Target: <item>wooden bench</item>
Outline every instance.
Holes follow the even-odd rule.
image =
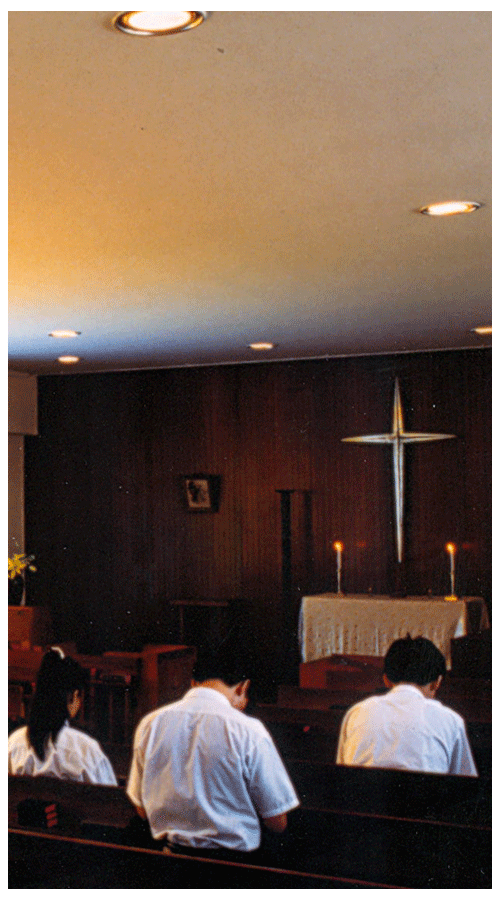
[[[356,876],[369,881],[373,879],[412,888],[490,887],[491,880],[491,782],[486,779],[381,769],[360,768],[289,761],[288,768],[302,802],[299,809],[291,814],[287,851],[297,863],[307,857],[309,866],[318,874],[336,867],[336,872],[344,877]]]
[[[196,856],[168,853],[154,847],[154,843],[150,837],[145,847],[131,845],[139,834],[139,842],[145,833],[130,827],[136,819],[134,810],[123,789],[83,784],[45,777],[9,776],[9,888],[184,888],[205,887],[209,884],[221,888],[385,888],[392,885],[340,877],[326,871],[318,875],[305,866],[299,867],[288,859],[279,866],[253,858],[248,864],[203,857],[202,851]],[[39,825],[33,824],[34,815],[26,815],[26,800],[43,813]],[[28,825],[19,824],[27,819]]]
[[[304,859],[312,871],[319,875],[331,870],[341,877],[356,877],[367,881],[374,880],[408,888],[437,889],[453,888],[486,889],[491,887],[491,829],[486,826],[392,817],[360,812],[302,808],[296,811],[290,824],[290,843],[287,850],[297,866]]]
[[[328,809],[396,818],[445,822],[449,824],[491,826],[492,818],[492,803],[491,780],[487,778],[474,778],[397,770],[345,766],[300,760],[288,760],[287,769],[301,799],[302,807],[308,809]]]
[[[479,678],[461,678],[446,676],[436,698],[456,711],[468,722],[491,722],[492,715],[491,680]],[[322,709],[329,708],[348,708],[368,696],[369,692],[351,685],[327,689],[319,688],[305,688],[283,684],[278,687],[277,699],[274,705],[299,709],[314,708]],[[381,681],[371,693],[387,693]]]
[[[59,832],[75,836],[80,836],[88,824],[109,827],[113,834],[117,834],[127,829],[136,813],[123,788],[80,783],[42,776],[34,777],[29,776],[9,775],[8,782],[8,818],[9,826],[17,827],[21,824],[19,820],[19,805],[31,800],[35,809],[44,805],[56,804],[58,808],[58,822],[56,827]],[[28,829],[30,815],[28,806],[25,816]]]
[[[486,778],[466,778],[459,776],[360,767],[340,766],[333,763],[323,764],[317,761],[288,760],[287,767],[304,809],[327,809],[410,819],[423,819],[460,824],[475,824],[492,826],[491,781]],[[76,836],[78,830],[91,824],[121,830],[126,829],[135,815],[135,811],[123,788],[84,784],[47,777],[9,776],[8,807],[8,825],[16,826],[20,825],[18,814],[19,804],[27,799],[46,804],[56,803],[59,807],[59,829]]]
[[[295,867],[281,868],[250,862],[236,862],[162,852],[158,850],[128,847],[102,842],[9,829],[9,889],[43,888],[48,889],[100,889],[104,888],[133,889],[194,889],[210,887],[220,889],[310,889],[314,888],[363,889],[387,889],[398,885],[366,882],[357,878],[352,879],[304,872]]]
[[[350,883],[327,886],[451,887],[486,888],[491,882],[491,816],[488,785],[479,779],[298,763],[288,767],[302,801],[302,807],[290,813],[287,833],[274,843],[272,855],[257,862],[267,872],[251,876],[262,886],[302,886],[289,880],[317,877],[342,880]],[[122,789],[63,782],[56,779],[9,776],[9,828],[13,842],[12,887],[54,887],[77,886],[74,881],[67,885],[59,882],[67,864],[72,879],[69,848],[48,846],[47,853],[62,854],[63,862],[57,862],[59,875],[50,874],[48,883],[44,880],[48,870],[47,855],[42,852],[37,870],[39,841],[28,854],[29,872],[22,869],[22,834],[78,839],[86,846],[130,847],[133,840],[130,825],[135,812]],[[19,820],[20,802],[33,799],[49,806],[56,803],[56,818],[35,827],[28,819],[23,828]],[[96,864],[101,882],[84,886],[117,887],[104,862]],[[217,868],[215,886],[222,887],[231,876]],[[175,887],[177,875],[171,873],[172,883]]]

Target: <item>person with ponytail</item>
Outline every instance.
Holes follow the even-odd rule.
[[[27,725],[16,730],[8,737],[8,774],[37,776],[46,775],[67,780],[97,784],[116,785],[117,781],[111,764],[98,742],[83,732],[71,726],[70,721],[78,714],[82,701],[82,693],[85,682],[85,672],[79,664],[57,647],[53,647],[45,653],[38,673],[36,687],[31,706]]]

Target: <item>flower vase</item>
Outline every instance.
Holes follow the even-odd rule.
[[[23,605],[23,600],[25,583],[22,575],[17,575],[12,579],[8,578],[8,604],[11,605],[18,606]]]

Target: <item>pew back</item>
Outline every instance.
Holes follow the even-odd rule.
[[[253,863],[233,862],[174,854],[101,842],[10,830],[9,835],[9,853],[10,859],[9,888],[90,889],[104,888],[133,889],[195,889],[213,887],[220,889],[310,889],[314,888],[347,889],[384,889],[400,886],[301,871],[296,868],[282,868]]]
[[[491,780],[486,778],[468,778],[459,776],[407,771],[345,766],[300,760],[288,760],[287,768],[301,800],[302,807],[308,809],[329,809],[371,814],[380,817],[435,821],[450,824],[492,826]]]
[[[327,689],[323,688],[307,688],[284,684],[279,685],[278,689],[276,705],[290,707],[298,709],[315,708],[319,709],[342,708],[346,709],[373,693],[386,694],[386,690],[381,681],[371,691],[367,691],[353,684],[331,686]],[[440,687],[437,699],[453,708],[468,722],[491,722],[492,708],[492,690],[491,679],[483,678],[446,677]]]
[[[288,880],[315,877],[353,881],[359,886],[428,887],[487,888],[491,881],[491,815],[488,786],[481,780],[416,773],[297,763],[289,768],[302,800],[302,806],[290,814],[288,831],[279,844],[274,845],[272,857],[264,856],[258,865],[286,874],[278,884],[269,873],[252,876],[263,886],[301,886]],[[9,776],[9,829],[14,840],[12,886],[23,887],[77,886],[73,880],[68,884],[55,884],[47,874],[47,857],[42,854],[38,869],[35,856],[44,841],[36,843],[30,859],[31,873],[25,873],[17,858],[23,834],[75,839],[87,846],[106,843],[130,849],[134,811],[122,789],[63,782],[56,779]],[[28,822],[23,831],[19,818],[20,803],[28,798],[56,805],[58,813],[54,824],[36,827]],[[87,886],[111,887],[120,886],[108,865],[110,856],[103,855],[99,870],[101,882]],[[62,854],[61,871],[70,864],[67,856],[73,852],[66,847],[47,845],[49,853]],[[217,869],[214,877],[223,879],[217,887],[225,886],[226,874]],[[177,883],[172,873],[163,875],[166,884]],[[143,879],[141,886],[152,887]]]
[[[74,835],[81,833],[82,823],[88,822],[120,829],[126,829],[135,813],[134,809],[124,790],[118,787],[86,784],[42,776],[37,777],[9,775],[8,816],[9,826],[19,826],[18,808],[20,804],[28,800],[38,804],[58,804],[58,829]]]

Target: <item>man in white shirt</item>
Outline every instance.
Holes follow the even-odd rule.
[[[194,685],[182,699],[150,713],[139,724],[135,733],[132,762],[126,791],[141,818],[147,818],[153,838],[164,841],[175,848],[197,848],[249,852],[258,848],[261,841],[261,821],[271,832],[282,833],[287,827],[287,812],[299,805],[298,797],[270,735],[262,723],[244,713],[247,703],[248,681],[230,682],[212,673]]]
[[[388,650],[384,663],[384,684],[390,689],[386,694],[370,697],[356,704],[348,710],[342,723],[337,754],[337,763],[345,765],[398,769],[473,776],[478,774],[469,744],[464,721],[461,716],[434,698],[446,669],[445,658],[432,642],[422,637],[396,640]]]

